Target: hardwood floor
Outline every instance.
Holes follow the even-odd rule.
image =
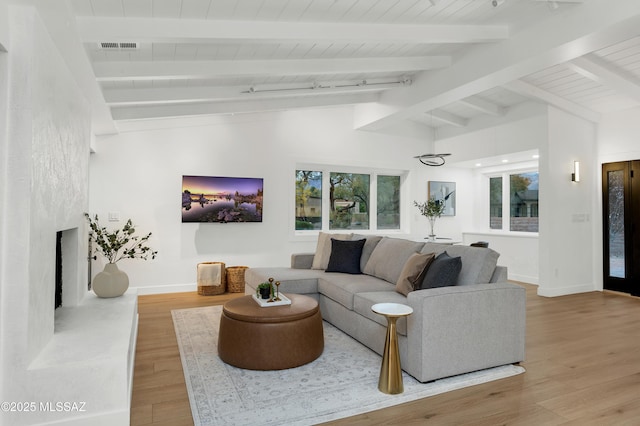
[[[597,292],[552,298],[538,297],[535,286],[522,284],[527,290],[527,326],[526,361],[522,363],[528,372],[521,375],[428,398],[328,423],[332,425],[453,424],[496,425],[585,425],[640,424],[640,299],[607,292]],[[217,296],[200,296],[195,293],[139,296],[139,329],[134,376],[131,425],[192,425],[192,418],[170,311],[176,309],[220,304],[242,294],[228,294]]]

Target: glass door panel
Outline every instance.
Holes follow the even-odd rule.
[[[609,269],[609,277],[625,278],[625,227],[624,178],[625,174],[623,169],[607,172],[608,198],[607,213],[608,219]]]

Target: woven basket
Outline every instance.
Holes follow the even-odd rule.
[[[246,266],[231,266],[226,269],[226,276],[227,286],[228,292],[233,293],[244,293],[245,285],[245,270],[249,268]]]
[[[198,283],[197,290],[199,295],[207,296],[223,294],[226,290],[226,282],[225,263],[221,262],[202,262],[198,264],[197,271],[198,276],[197,283]],[[217,282],[212,283],[204,273],[206,265],[213,265],[215,264],[220,265],[220,274]]]

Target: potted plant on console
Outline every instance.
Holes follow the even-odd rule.
[[[430,233],[428,237],[430,241],[435,241],[434,225],[437,218],[441,216],[445,209],[445,204],[443,201],[437,200],[433,197],[430,197],[427,202],[421,203],[414,201],[414,205],[419,209],[420,213],[428,219],[430,224]]]
[[[108,261],[103,270],[92,279],[92,289],[97,296],[105,298],[117,297],[122,295],[128,289],[129,283],[128,275],[117,267],[116,263],[123,259],[138,259],[147,260],[150,256],[153,260],[158,252],[145,245],[151,236],[151,232],[142,237],[134,235],[136,230],[132,223],[131,219],[128,219],[123,228],[111,231],[101,226],[97,215],[92,219],[89,214],[85,213],[90,227],[89,239],[96,244],[95,252],[103,255]]]

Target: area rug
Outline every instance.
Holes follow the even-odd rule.
[[[380,356],[328,323],[324,321],[325,346],[323,354],[313,362],[297,368],[277,371],[255,371],[236,368],[221,361],[216,353],[221,306],[173,310],[172,313],[195,426],[224,425],[310,425],[355,415],[522,373],[524,368],[511,365],[504,366],[425,383],[421,383],[403,372],[404,394],[388,395],[380,392],[377,388],[381,360]]]

